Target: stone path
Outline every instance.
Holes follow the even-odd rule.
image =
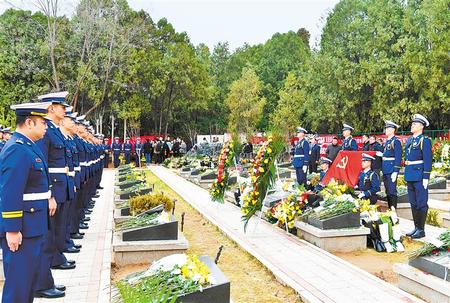
[[[247,233],[244,233],[240,210],[229,203],[219,204],[211,202],[207,191],[175,174],[166,168],[153,165],[150,169],[206,218],[221,229],[224,233],[261,262],[283,283],[288,285],[297,291],[304,302],[343,302],[347,303],[356,302],[423,302],[417,298],[337,257],[277,228],[275,228],[266,222],[253,219],[249,224]]]
[[[85,230],[85,238],[76,241],[83,246],[80,253],[74,254],[66,254],[67,258],[76,261],[76,268],[72,270],[53,270],[53,275],[56,283],[66,285],[66,296],[58,299],[35,299],[34,302],[43,303],[58,303],[62,302],[79,303],[110,302],[110,281],[112,228],[113,214],[114,170],[107,169],[103,172],[102,185],[104,189],[100,191],[100,197],[96,199],[96,204],[90,217],[89,225],[89,229]]]

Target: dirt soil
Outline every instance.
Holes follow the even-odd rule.
[[[148,171],[148,180],[150,184],[154,183],[156,191],[162,192],[177,200],[175,214],[180,223],[181,221],[181,214],[185,211],[184,235],[189,242],[188,254],[207,255],[215,258],[220,246],[224,246],[218,265],[231,282],[231,296],[234,302],[239,303],[296,303],[301,302],[294,290],[278,282],[271,272],[264,267],[259,261],[239,247],[236,243],[231,240],[226,236],[215,226],[211,224],[186,202],[152,173]],[[114,282],[133,272],[142,271],[148,268],[149,264],[141,264],[112,269],[112,281]]]
[[[360,251],[349,253],[333,253],[337,256],[370,273],[387,282],[397,286],[398,282],[398,277],[393,270],[394,263],[406,263],[408,260],[407,253],[416,249],[423,245],[419,242],[406,238],[402,241],[405,247],[405,252],[399,253],[379,253],[372,249],[367,249]]]

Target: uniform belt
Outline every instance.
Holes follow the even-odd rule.
[[[106,156],[102,155],[101,154],[100,159],[104,159],[104,157]]]
[[[303,157],[305,156],[303,155],[294,155],[294,158]]]
[[[423,162],[423,160],[417,160],[415,161],[405,161],[405,165],[409,165],[422,164]]]
[[[81,167],[79,166],[77,167],[76,168],[75,166],[74,171],[79,171],[77,172],[81,171]]]
[[[41,200],[50,199],[51,197],[51,191],[49,190],[48,192],[36,193],[29,193],[23,194],[23,201],[30,201]]]
[[[395,157],[383,157],[382,160],[385,161],[394,161],[395,159]]]
[[[120,149],[112,149],[115,151],[120,151]]]
[[[49,173],[59,173],[68,174],[69,172],[69,167],[65,166],[67,167],[59,168],[49,168]]]
[[[88,166],[88,162],[84,161],[85,162],[80,162],[80,166]]]
[[[75,177],[75,171],[69,171],[67,174],[68,176]]]

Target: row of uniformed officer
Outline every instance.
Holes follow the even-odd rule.
[[[23,236],[20,242],[12,242],[16,251],[5,249],[9,246],[8,233],[5,234],[7,246],[2,245],[5,265],[5,286],[3,292],[3,302],[31,302],[34,296],[39,297],[54,298],[64,296],[65,286],[55,284],[50,269],[75,269],[75,262],[66,259],[63,253],[75,253],[80,251],[81,246],[74,243],[72,238],[83,238],[79,228],[88,228],[83,219],[85,214],[93,206],[90,202],[100,182],[103,165],[104,149],[100,138],[96,138],[88,131],[93,131],[83,119],[74,113],[69,112],[70,107],[65,102],[66,92],[41,96],[42,103],[23,104],[15,106],[17,118],[17,131],[4,147],[20,148],[16,145],[27,145],[38,151],[39,157],[34,158],[35,162],[31,166],[31,173],[35,168],[45,175],[45,183],[35,173],[30,175],[34,179],[26,183],[21,179],[9,178],[7,170],[9,164],[20,173],[25,170],[19,165],[26,164],[25,159],[10,162],[9,148],[0,153],[1,180],[6,183],[11,182],[23,193],[22,210],[10,210],[6,202],[10,193],[2,183],[0,189],[2,220],[0,225],[1,231],[8,232],[7,219],[15,219],[22,222],[22,226],[33,226],[38,236],[18,227],[18,232]],[[9,255],[21,255],[16,252],[26,251],[23,239],[27,233],[27,237],[38,237],[39,247],[36,251],[37,255],[17,270],[10,272]],[[25,132],[33,132],[33,126],[37,130],[40,124],[45,131],[35,141],[33,136],[24,141],[21,135]],[[32,186],[28,187],[33,181],[44,183],[41,190]],[[23,279],[31,283],[24,289],[21,283],[16,282]],[[37,117],[39,113],[40,116],[46,115],[47,121]],[[33,218],[43,222],[28,221]],[[45,200],[39,204],[33,201]],[[13,156],[20,157],[19,152]],[[40,224],[46,227],[39,229]]]
[[[140,167],[140,160],[142,155],[143,145],[140,138],[137,138],[135,144],[131,143],[128,137],[123,145],[119,143],[119,137],[114,137],[114,141],[111,145],[111,149],[113,153],[114,163],[114,167],[116,168],[120,165],[120,161],[119,157],[122,152],[124,154],[125,164],[129,164],[131,161],[131,155],[134,148],[136,156],[135,163],[137,167]]]

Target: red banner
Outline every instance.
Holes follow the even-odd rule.
[[[370,155],[375,156],[376,151],[340,151],[326,174],[320,184],[327,185],[332,179],[337,180],[341,180],[346,184],[353,187],[358,183],[358,178],[360,173],[362,169],[362,153],[366,153]]]

